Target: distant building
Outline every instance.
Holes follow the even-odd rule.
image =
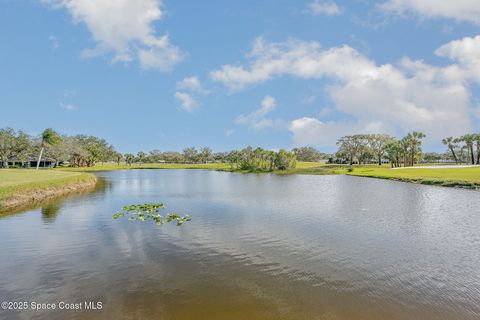
[[[37,165],[38,159],[39,158],[31,156],[33,157],[29,157],[27,161],[21,161],[17,159],[13,158],[9,158],[8,161],[8,167],[16,167],[27,168],[36,167]],[[40,166],[38,167],[45,168],[51,168],[55,167],[56,163],[57,162],[53,159],[49,158],[42,158],[40,162]],[[4,161],[0,160],[0,168],[6,167]]]

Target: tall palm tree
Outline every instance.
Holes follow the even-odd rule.
[[[421,139],[425,138],[427,136],[423,133],[415,131],[413,131],[410,135],[409,133],[410,138],[411,148],[411,166],[413,166],[414,165],[416,161],[416,157],[418,153],[420,145],[421,145]]]
[[[467,149],[467,153],[469,152],[470,154],[471,164],[475,164],[475,160],[473,148],[473,144],[475,140],[476,136],[473,134],[467,134],[463,136],[462,135],[461,140],[465,142]]]
[[[406,167],[408,162],[408,150],[411,145],[411,134],[408,134],[406,137],[402,138],[402,139],[400,142],[402,150],[403,156],[403,163],[404,167]]]
[[[449,150],[450,150],[452,154],[456,164],[458,164],[458,158],[456,154],[454,148],[455,150],[456,145],[455,140],[453,137],[448,137],[442,140],[443,145],[444,144],[447,145]]]
[[[40,165],[41,160],[44,150],[47,145],[54,145],[60,142],[61,138],[57,132],[50,128],[46,128],[42,133],[41,138],[41,147],[37,163],[36,170],[38,170]]]

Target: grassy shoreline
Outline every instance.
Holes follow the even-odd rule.
[[[299,162],[297,168],[285,171],[274,171],[269,173],[284,175],[304,174],[309,175],[333,175],[340,174],[352,176],[364,177],[382,179],[420,184],[473,189],[480,189],[480,167],[442,168],[440,166],[437,168],[410,167],[403,169],[391,169],[389,165],[369,165],[365,166],[333,165],[324,164],[309,162]],[[260,171],[232,170],[228,169],[223,171],[246,173],[264,173]]]
[[[2,169],[0,172],[0,213],[4,213],[13,210],[17,210],[24,207],[28,207],[46,200],[65,195],[86,190],[94,187],[97,181],[96,176],[87,173],[73,172],[64,172],[53,170],[41,170],[37,171],[33,170],[17,169]]]
[[[344,172],[344,174],[349,175],[398,181],[421,184],[474,189],[480,189],[480,167],[462,168],[450,168],[446,169],[440,168],[425,168],[419,167],[400,170],[395,170],[385,167],[374,166],[370,167],[356,167],[351,171]]]
[[[475,189],[480,189],[480,167],[464,168],[437,168],[424,168],[420,166],[413,168],[407,168],[403,170],[392,170],[389,165],[377,166],[379,165],[356,166],[328,164],[324,164],[316,162],[298,162],[297,167],[294,169],[283,171],[259,171],[232,169],[229,165],[224,163],[202,164],[136,164],[129,165],[123,164],[108,164],[87,168],[60,168],[56,170],[65,171],[89,172],[132,169],[208,169],[228,172],[247,173],[269,173],[281,175],[305,174],[308,175],[334,175],[339,174],[392,180],[413,183]]]

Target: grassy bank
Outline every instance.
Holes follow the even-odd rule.
[[[283,171],[277,171],[274,173],[281,174],[297,174],[318,175],[327,175],[338,174],[346,171],[346,165],[339,165],[323,164],[316,162],[298,162],[296,168],[294,169]]]
[[[272,173],[282,175],[302,174],[317,175],[328,175],[337,174],[345,171],[346,165],[329,165],[316,162],[298,162],[295,169],[285,170],[268,171],[254,170],[248,170],[232,169],[228,167],[221,170],[231,172],[250,173]]]
[[[323,175],[342,174],[356,176],[368,177],[415,183],[446,186],[453,187],[480,188],[480,167],[464,168],[436,168],[424,168],[420,167],[392,170],[389,165],[377,166],[379,165],[357,166],[352,167],[348,165],[336,165],[322,164],[314,162],[299,162],[295,169],[283,171],[274,171],[275,174],[288,175],[296,174]],[[243,170],[233,170],[234,172],[251,173],[262,173]],[[228,169],[225,171],[232,171]]]
[[[339,169],[345,168],[345,165],[330,165],[324,164],[317,162],[304,162],[298,161],[296,169],[284,170],[267,171],[263,170],[249,170],[233,169],[228,166],[223,167],[225,168],[220,168],[221,171],[233,172],[248,173],[271,173],[283,175],[298,174],[311,174],[320,175],[333,174],[337,174]]]
[[[401,181],[433,185],[438,185],[455,187],[480,188],[480,167],[464,168],[420,168],[422,167],[401,169],[394,170],[387,166],[366,166],[364,167],[356,167],[350,172],[346,168],[336,171],[339,173],[350,175],[368,177],[387,179]]]
[[[90,174],[77,172],[65,172],[53,170],[45,170],[9,169],[0,169],[0,213],[13,209],[16,209],[20,207],[29,206],[44,200],[86,189],[94,186],[96,182],[96,177]]]
[[[185,164],[163,163],[155,163],[135,164],[129,165],[122,163],[118,165],[113,163],[107,163],[103,164],[98,164],[92,167],[82,167],[78,168],[74,167],[58,168],[54,170],[59,171],[82,172],[88,172],[111,171],[116,170],[139,169],[209,169],[216,170],[228,168],[228,165],[223,163],[199,164]]]

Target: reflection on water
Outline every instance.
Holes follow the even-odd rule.
[[[0,259],[0,289],[3,300],[47,302],[103,301],[102,311],[80,311],[4,312],[0,315],[13,319],[93,319],[425,319],[478,319],[480,315],[480,214],[480,196],[478,192],[342,176],[289,176],[232,174],[210,171],[178,170],[133,170],[99,173],[109,185],[101,190],[0,220],[0,229],[5,259]],[[193,221],[179,228],[172,225],[161,226],[111,219],[112,214],[124,204],[165,202],[169,210],[191,213]]]
[[[0,210],[0,220],[9,216],[27,212],[29,209],[40,208],[45,211],[45,217],[49,220],[47,216],[57,215],[52,211],[58,211],[60,205],[65,201],[83,194],[104,192],[103,191],[110,187],[111,182],[106,180],[102,178],[99,178],[96,184],[92,186],[85,189],[74,191],[66,195],[60,196],[55,196],[52,198],[48,198],[32,204],[28,204],[19,208],[12,210]]]
[[[60,205],[59,202],[54,202],[56,203],[48,204],[46,205],[41,208],[42,219],[44,223],[51,223],[55,222],[55,221],[60,209]]]

